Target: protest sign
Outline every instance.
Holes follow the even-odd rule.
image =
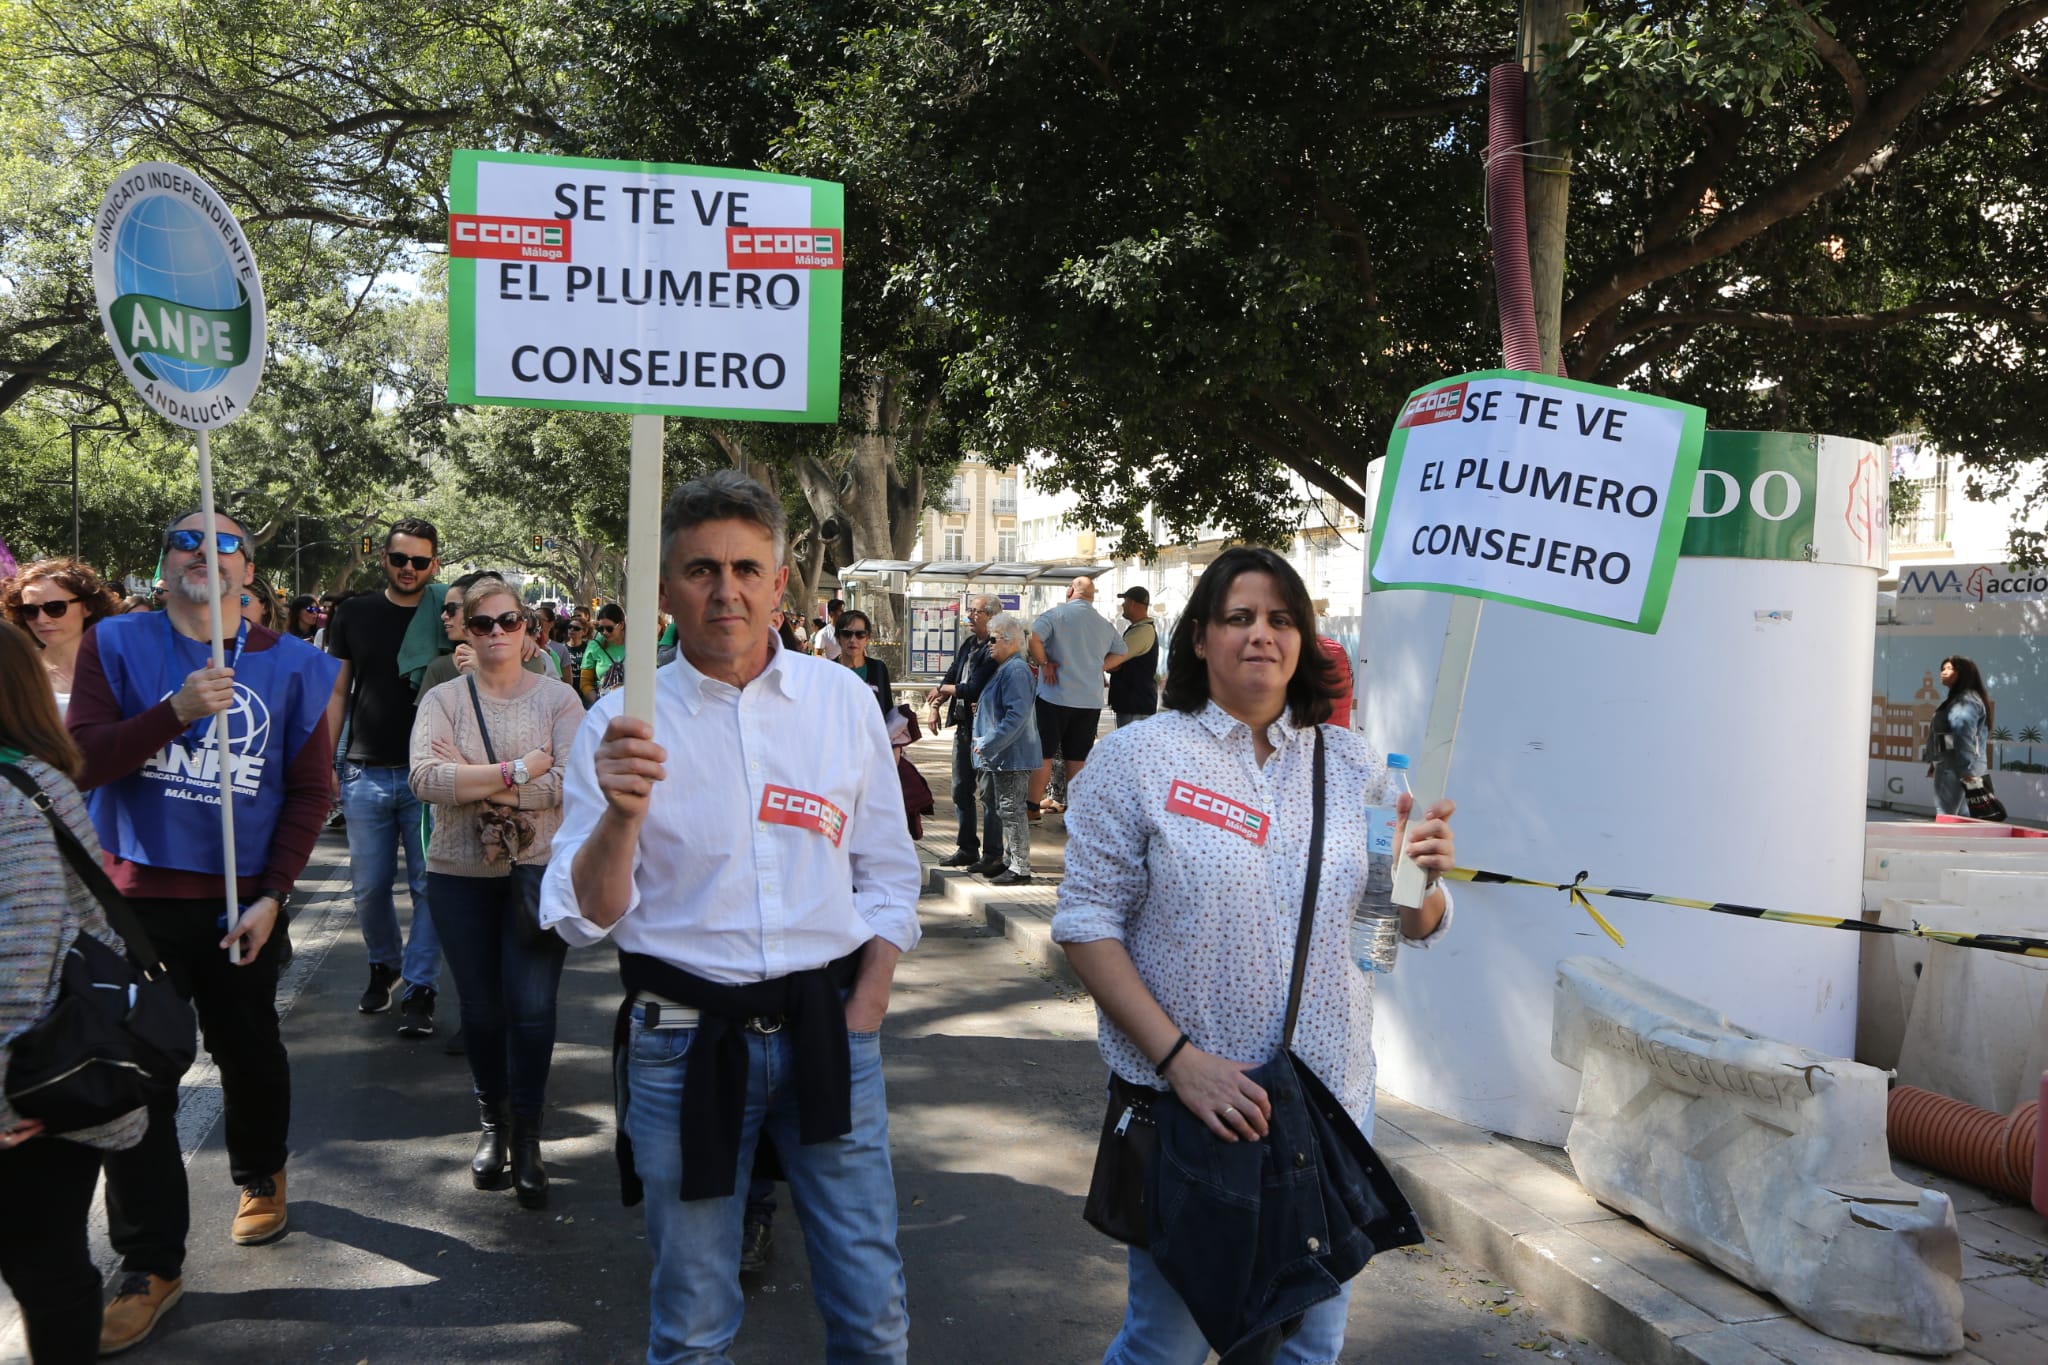
[[[1370,550],[1372,588],[1424,588],[1495,600],[1649,633],[1658,628],[1683,534],[1705,429],[1704,410],[1669,400],[1535,374],[1493,371],[1465,375],[1415,391],[1404,406],[1390,441]]]
[[[188,169],[169,163],[146,161],[119,174],[94,218],[90,255],[100,319],[119,365],[146,405],[173,423],[195,431],[203,529],[212,526],[215,504],[209,434],[246,412],[260,384],[266,349],[266,309],[256,258],[232,211],[210,185]],[[207,575],[212,668],[226,667],[217,540],[206,534],[202,543]],[[218,763],[224,869],[237,866],[232,777],[236,764]],[[216,754],[230,754],[232,711],[215,714],[211,741]],[[227,923],[240,922],[236,877],[224,876]],[[236,683],[236,708],[247,718],[253,695]],[[229,948],[230,961],[240,962],[240,939]]]
[[[95,217],[90,242],[91,262],[101,321],[121,369],[147,405],[176,425],[202,431],[222,427],[245,411],[259,386],[265,355],[265,306],[255,257],[232,212],[212,188],[188,169],[167,163],[147,161],[122,172],[108,190]]]
[[[763,421],[836,421],[838,414],[844,193],[838,184],[751,171],[461,150],[454,156],[450,190],[450,401]]]

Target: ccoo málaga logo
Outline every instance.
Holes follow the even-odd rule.
[[[264,336],[263,297],[253,255],[232,213],[212,189],[187,170],[162,163],[146,163],[123,174],[109,191],[94,224],[93,262],[103,324],[119,362],[146,402],[182,426],[211,429],[229,422],[247,406],[261,377]]]

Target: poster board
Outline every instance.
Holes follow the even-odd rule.
[[[910,628],[905,647],[906,670],[909,676],[922,678],[942,676],[950,666],[961,637],[961,604],[957,599],[924,597],[908,598]]]

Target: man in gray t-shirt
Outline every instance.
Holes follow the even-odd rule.
[[[1029,804],[1034,810],[1043,802],[1055,758],[1064,758],[1069,790],[1092,749],[1101,711],[1106,703],[1105,671],[1113,671],[1123,663],[1127,649],[1121,635],[1094,607],[1095,583],[1086,576],[1073,579],[1066,602],[1041,614],[1033,621],[1028,646],[1031,662],[1040,669],[1037,703],[1037,721],[1044,760],[1030,781]]]

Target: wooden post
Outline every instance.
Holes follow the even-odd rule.
[[[660,566],[660,514],[663,500],[662,469],[665,418],[658,414],[634,414],[631,418],[628,531],[625,602],[627,632],[624,715],[654,723],[654,684]]]
[[[1569,131],[1573,117],[1570,102],[1546,99],[1540,92],[1537,75],[1553,61],[1542,53],[1544,46],[1561,46],[1569,37],[1566,15],[1573,7],[1573,0],[1524,0],[1520,61],[1530,77],[1526,87],[1524,185],[1533,296],[1542,369],[1546,374],[1562,374],[1561,308],[1565,271],[1566,230],[1570,185],[1570,148],[1563,135]]]
[[[221,607],[219,556],[214,521],[215,504],[209,430],[197,429],[197,459],[202,518],[202,548],[207,571],[208,613],[212,668],[226,667],[223,613]],[[230,742],[232,708],[213,716],[212,737],[217,757],[224,864],[225,921],[232,929],[239,926],[242,911],[239,904],[233,794],[232,756]],[[241,946],[239,939],[228,948],[231,963],[241,965]]]

